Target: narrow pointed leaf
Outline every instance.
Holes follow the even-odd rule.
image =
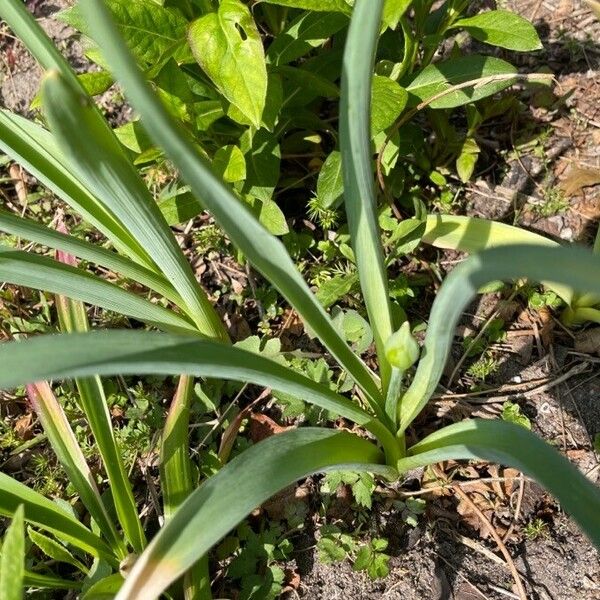
[[[158,534],[145,552],[138,560],[115,600],[150,600],[155,598],[191,566],[255,508],[279,490],[312,473],[330,470],[352,470],[374,472],[392,478],[396,475],[395,469],[382,466],[383,457],[371,443],[352,434],[321,429],[303,428],[276,435],[244,451],[208,480],[189,497],[172,519]]]
[[[63,410],[47,382],[41,382],[27,385],[27,393],[34,410],[38,417],[53,449],[59,461],[86,508],[98,525],[116,554],[122,558],[126,555],[125,546],[112,522],[104,505],[94,479]]]
[[[505,421],[495,420],[468,420],[441,429],[425,438],[409,449],[407,458],[399,461],[399,467],[402,471],[447,460],[468,459],[486,460],[514,467],[534,478],[558,499],[565,510],[573,516],[596,546],[600,548],[600,490],[563,456],[556,450],[525,428]]]
[[[391,371],[384,350],[385,341],[393,334],[392,320],[389,301],[388,285],[377,215],[377,199],[374,181],[370,128],[371,85],[373,77],[373,68],[384,0],[358,0],[354,11],[344,53],[342,80],[342,97],[340,117],[340,142],[344,183],[344,195],[347,217],[363,295],[375,341],[384,391],[387,387]]]
[[[29,527],[27,533],[29,538],[45,555],[54,560],[72,565],[86,575],[90,570],[72,555],[65,547],[55,540]]]
[[[21,341],[0,344],[0,390],[24,384],[32,380],[47,380],[66,377],[83,377],[93,375],[137,374],[142,373],[184,375],[220,378],[256,384],[290,394],[340,415],[372,431],[389,453],[396,444],[394,437],[383,425],[355,403],[286,367],[254,353],[213,341],[169,334],[127,331],[109,331],[83,334],[40,336]]]
[[[169,279],[184,301],[190,314],[204,335],[226,340],[227,336],[222,323],[206,295],[196,280],[192,270],[158,207],[135,168],[128,159],[110,127],[94,108],[89,98],[83,95],[56,72],[48,72],[42,86],[42,100],[47,118],[60,146],[68,157],[75,171],[88,187],[119,219],[153,257],[164,275]],[[73,137],[73,131],[77,131],[79,135]],[[89,143],[90,138],[94,140],[94,144]]]
[[[154,263],[140,245],[122,225],[111,211],[105,208],[83,183],[72,174],[67,159],[59,149],[52,135],[41,126],[6,110],[0,110],[0,149],[18,162],[44,185],[74,209],[86,221],[95,227],[111,241],[117,249],[143,265],[151,269]]]
[[[380,395],[373,377],[362,361],[354,354],[336,330],[328,316],[304,281],[282,243],[265,229],[213,174],[194,146],[168,114],[150,90],[101,3],[83,0],[82,10],[92,26],[95,37],[103,42],[102,47],[107,59],[118,78],[124,86],[130,100],[142,116],[146,128],[151,136],[164,148],[193,190],[238,248],[247,256],[249,260],[282,294],[293,306],[342,366],[351,372],[356,382],[363,388],[374,410],[381,416],[385,416],[379,405]]]
[[[114,252],[72,236],[44,226],[32,220],[23,218],[4,210],[0,209],[0,230],[8,234],[14,235],[44,246],[72,254],[77,257],[120,274],[125,277],[143,285],[172,301],[179,306],[185,308],[183,301],[170,284],[164,277],[137,263]]]
[[[3,543],[0,552],[0,598],[3,600],[22,600],[24,596],[23,582],[24,578],[25,550],[24,517],[24,508],[21,504],[16,511],[4,537]]]
[[[114,554],[104,541],[94,534],[71,515],[58,505],[14,479],[0,472],[0,514],[9,517],[13,516],[18,507],[22,504],[25,510],[25,520],[43,529],[52,533],[57,537],[69,543],[94,556],[103,558],[111,564],[115,564]]]
[[[423,354],[412,383],[400,403],[400,431],[404,431],[423,408],[437,387],[442,375],[452,344],[456,326],[461,314],[481,286],[493,281],[525,277],[533,281],[546,281],[600,294],[600,258],[582,248],[554,248],[532,245],[511,245],[490,249],[471,257],[456,267],[445,280],[434,303],[429,321]]]
[[[62,295],[129,316],[164,329],[175,331],[193,333],[198,331],[190,322],[173,312],[82,270],[58,262],[52,259],[30,253],[0,247],[0,281],[46,291]]]

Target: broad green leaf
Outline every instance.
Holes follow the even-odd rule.
[[[76,173],[105,205],[109,207],[134,236],[137,241],[152,255],[165,277],[169,279],[186,304],[186,310],[204,335],[226,340],[227,336],[221,321],[205,293],[199,285],[189,264],[155,202],[136,169],[130,162],[106,121],[91,107],[86,99],[56,73],[49,73],[42,84],[42,96],[46,115],[60,145],[69,158]],[[73,137],[73,131],[77,131],[79,135]],[[87,140],[95,140],[93,145]]]
[[[342,79],[342,100],[340,120],[340,143],[344,181],[344,197],[350,233],[362,291],[374,337],[378,356],[383,391],[387,389],[391,371],[384,350],[385,343],[393,332],[386,271],[378,219],[377,198],[374,181],[372,156],[370,140],[370,119],[371,83],[383,0],[358,0],[349,31],[344,55]]]
[[[201,203],[190,192],[170,196],[158,202],[158,206],[167,223],[172,226],[187,222],[202,213],[204,209]]]
[[[430,108],[439,109],[453,108],[479,100],[492,95],[512,85],[516,80],[517,69],[505,61],[491,56],[470,55],[465,57],[453,58],[429,65],[414,78],[407,88],[408,92],[421,103],[427,102]]]
[[[48,383],[41,381],[37,383],[29,383],[26,387],[29,400],[47,436],[52,448],[75,490],[83,503],[100,528],[104,536],[116,553],[122,560],[126,555],[126,548],[115,527],[104,505],[92,474],[64,412]]]
[[[123,576],[119,573],[114,573],[97,581],[84,591],[80,600],[112,600],[122,586],[124,581]]]
[[[244,156],[239,147],[234,145],[228,145],[219,148],[215,154],[213,161],[213,169],[216,175],[225,181],[231,183],[241,181],[246,178],[246,164]]]
[[[120,250],[141,264],[151,269],[154,264],[142,247],[125,228],[111,211],[103,206],[84,185],[73,174],[66,158],[57,146],[55,139],[47,130],[27,119],[4,110],[0,110],[0,149],[22,165],[44,185],[62,199],[86,220],[106,236]]]
[[[396,470],[381,465],[383,457],[371,443],[352,434],[321,429],[303,428],[273,436],[246,450],[208,480],[189,497],[172,519],[157,535],[145,553],[139,558],[115,600],[149,600],[155,598],[255,508],[279,490],[312,473],[333,470],[349,470],[373,472],[393,478]],[[202,531],[201,536],[191,533]]]
[[[407,104],[408,100],[408,92],[396,82],[387,77],[377,75],[373,77],[371,103],[371,138],[375,136],[386,129],[393,124],[403,111]]]
[[[10,388],[32,381],[48,380],[65,377],[86,377],[92,375],[138,374],[142,372],[155,374],[186,375],[220,378],[262,385],[296,397],[349,419],[373,432],[389,452],[395,447],[395,441],[387,429],[367,412],[346,398],[278,363],[250,352],[219,343],[187,336],[135,331],[114,331],[35,337],[24,341],[0,344],[0,389]],[[33,356],[44,357],[44,360],[33,360]]]
[[[467,138],[463,144],[456,162],[457,173],[463,183],[467,183],[471,178],[473,174],[479,157],[480,149],[476,141],[472,138]]]
[[[62,264],[52,259],[30,253],[0,247],[0,281],[58,294],[123,314],[167,330],[192,333],[197,332],[196,328],[187,320],[173,312],[136,295],[115,284],[110,283],[83,270]]]
[[[342,169],[341,153],[335,149],[328,156],[322,166],[317,181],[317,188],[316,192],[319,206],[323,208],[329,208],[336,207],[343,194],[344,188]]]
[[[327,308],[335,303],[346,294],[349,293],[358,280],[357,274],[353,273],[348,275],[347,274],[336,276],[320,285],[316,294],[320,302]]]
[[[339,12],[347,14],[351,14],[351,3],[345,0],[263,0],[268,4],[274,4],[287,7],[322,12]]]
[[[202,16],[191,24],[188,30],[188,42],[196,60],[222,94],[246,116],[255,127],[259,129],[266,100],[267,84],[267,75],[264,52],[261,38],[249,8],[239,0],[220,0],[217,11]]]
[[[259,215],[259,221],[268,231],[274,235],[280,236],[289,233],[289,229],[284,214],[275,201],[271,200],[267,200],[262,202]]]
[[[116,560],[112,551],[102,540],[57,504],[47,499],[23,484],[0,472],[0,514],[11,518],[21,503],[25,508],[25,520],[43,529],[52,533],[57,537],[69,543],[94,556],[101,557],[108,561],[111,565],[115,565]]]
[[[442,376],[446,361],[451,349],[456,326],[463,311],[482,286],[493,281],[525,277],[533,281],[548,281],[552,283],[600,294],[600,258],[583,248],[569,247],[550,248],[539,245],[509,245],[489,249],[469,258],[454,269],[441,286],[431,311],[423,354],[412,383],[402,398],[399,409],[400,419],[400,429],[402,433],[420,412],[434,392]]]
[[[94,27],[95,35],[106,42],[103,48],[113,68],[128,94],[129,99],[144,119],[145,126],[149,132],[164,148],[190,186],[232,241],[246,256],[256,269],[264,275],[292,305],[341,365],[347,370],[362,389],[375,414],[385,418],[379,402],[380,394],[372,375],[364,364],[340,337],[328,316],[308,287],[282,243],[257,222],[239,200],[219,181],[215,178],[193,144],[170,117],[152,94],[132,58],[127,52],[103,6],[91,0],[82,0],[86,15]],[[246,166],[250,169],[249,159]]]
[[[395,30],[400,20],[412,3],[412,0],[386,0],[384,5],[383,18],[385,25]]]
[[[72,553],[64,546],[55,540],[37,531],[28,526],[27,532],[29,539],[45,554],[49,557],[54,560],[72,565],[83,573],[88,574],[88,568],[74,557]]]
[[[465,29],[476,39],[488,44],[518,51],[531,51],[543,49],[541,41],[534,27],[528,20],[513,12],[505,10],[492,10],[470,17],[457,20],[451,27]]]
[[[247,174],[243,189],[243,193],[264,201],[271,200],[280,175],[281,151],[277,137],[265,130],[261,130],[253,134],[248,130],[242,136],[240,142],[242,151],[245,156]]]
[[[279,74],[294,88],[306,89],[312,96],[320,96],[326,98],[338,98],[340,94],[339,89],[336,84],[320,74],[311,71],[305,68],[301,68],[283,65],[285,66],[274,67],[277,73]],[[304,104],[307,99],[299,95],[293,96],[287,95],[283,102],[284,106],[291,107]]]
[[[267,52],[267,58],[270,63],[277,66],[288,64],[305,55],[315,48],[323,44],[328,39],[348,24],[348,18],[344,14],[311,12],[302,13],[287,26],[285,30],[278,35],[270,45]]]
[[[535,479],[558,499],[565,510],[573,516],[596,546],[600,548],[600,489],[584,476],[581,472],[556,450],[523,427],[498,420],[467,420],[441,429],[426,437],[408,450],[408,457],[399,461],[399,469],[403,471],[448,460],[468,459],[485,460],[512,466]]]
[[[179,306],[183,305],[183,301],[164,277],[114,252],[57,231],[44,226],[32,220],[26,219],[0,209],[0,231],[58,250],[64,251],[80,258],[118,273],[143,285],[172,301]]]
[[[24,597],[24,584],[25,546],[24,521],[24,509],[22,504],[17,509],[8,528],[4,538],[0,552],[0,598],[3,600],[22,600]]]
[[[177,59],[185,58],[187,54],[185,47],[187,22],[178,11],[165,8],[155,3],[144,0],[106,0],[105,2],[127,43],[129,47],[139,61],[148,66],[154,66],[167,55],[173,55]],[[62,20],[86,35],[89,35],[90,28],[77,4],[75,7],[62,12],[60,16]]]
[[[515,244],[531,244],[552,247],[560,247],[558,243],[537,233],[531,232],[525,229],[494,221],[472,217],[449,215],[428,215],[426,223],[426,231],[421,240],[438,248],[457,250],[462,252],[475,253],[490,248]],[[544,285],[554,290],[569,305],[573,302],[574,294],[573,289],[555,282],[543,281]]]

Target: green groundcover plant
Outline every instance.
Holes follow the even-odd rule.
[[[224,179],[271,233],[282,236],[288,231],[283,198],[316,178],[315,196],[308,200],[311,214],[326,224],[341,203],[343,186],[339,140],[332,125],[340,93],[339,86],[343,52],[353,1],[272,0],[248,3],[240,0],[202,1],[109,0],[105,3],[134,56],[172,117],[195,139],[216,175]],[[476,136],[484,123],[511,113],[518,104],[514,95],[497,96],[518,81],[550,81],[552,76],[520,73],[506,58],[488,55],[493,46],[507,52],[534,52],[543,48],[536,31],[527,20],[507,10],[489,10],[473,16],[470,1],[453,0],[434,7],[433,0],[388,0],[384,6],[372,93],[370,137],[378,155],[378,181],[389,196],[409,210],[412,183],[437,184],[448,196],[443,173],[469,181],[481,152]],[[79,2],[59,16],[86,36],[86,54],[100,69],[78,77],[91,96],[108,91],[114,80],[101,48],[94,41]],[[139,168],[146,171],[165,162],[165,151],[147,134],[139,120],[116,126],[115,133]],[[171,225],[201,212],[202,206],[183,181],[171,181],[160,190],[159,206]],[[470,51],[469,41],[479,41],[483,50]],[[423,136],[423,125],[433,134],[427,144]],[[425,115],[426,121],[415,122],[416,115]]]
[[[141,118],[150,137],[179,170],[182,179],[249,262],[278,290],[355,384],[352,398],[338,394],[279,363],[231,345],[223,324],[192,272],[166,221],[124,149],[71,70],[19,0],[3,2],[0,14],[47,72],[40,95],[49,129],[5,111],[0,112],[0,146],[112,242],[113,251],[1,211],[1,229],[62,252],[57,259],[7,248],[0,249],[0,280],[56,294],[61,333],[0,344],[0,389],[24,386],[57,456],[92,519],[88,527],[61,504],[48,499],[5,474],[0,474],[0,513],[13,519],[5,538],[0,565],[0,585],[7,598],[20,597],[21,586],[78,589],[81,580],[65,580],[23,569],[25,522],[31,542],[57,561],[68,563],[88,578],[84,598],[145,599],[185,592],[187,598],[210,598],[207,552],[255,508],[279,490],[312,473],[334,470],[368,472],[392,481],[411,469],[449,459],[480,459],[512,465],[538,480],[570,513],[596,545],[600,546],[600,491],[566,459],[524,427],[504,421],[468,420],[450,425],[408,444],[406,434],[438,386],[460,314],[480,288],[491,281],[524,278],[547,283],[568,301],[580,290],[600,295],[600,259],[586,249],[557,247],[530,233],[475,219],[435,216],[409,221],[406,234],[443,247],[452,247],[476,253],[453,270],[440,289],[430,315],[423,349],[412,338],[409,322],[391,310],[374,183],[369,111],[374,58],[383,11],[383,0],[357,0],[345,47],[341,90],[340,143],[345,208],[364,302],[376,346],[378,372],[373,372],[349,346],[298,271],[283,245],[215,174],[194,141],[167,110],[135,62],[104,3],[82,0],[78,8],[110,71]],[[292,429],[249,447],[197,487],[190,464],[187,430],[193,377],[206,377],[252,383],[300,398],[356,424],[362,433],[310,427]],[[179,385],[164,428],[161,446],[161,482],[166,523],[148,544],[116,443],[100,376],[142,373],[180,376]],[[110,484],[109,494],[100,494],[63,411],[47,380],[74,378]],[[114,330],[89,332],[84,303],[121,313],[159,331]],[[147,288],[146,296],[110,283],[77,265],[72,256],[109,269]],[[94,576],[90,575],[87,556],[93,557]]]

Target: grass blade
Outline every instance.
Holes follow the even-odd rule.
[[[279,490],[312,473],[330,470],[353,470],[374,472],[389,477],[397,475],[395,469],[381,466],[383,457],[371,443],[352,434],[322,429],[302,428],[271,437],[248,449],[234,459],[193,493],[164,528],[159,532],[143,555],[139,558],[115,600],[149,600],[155,598],[191,566],[255,508]]]
[[[443,283],[431,311],[423,355],[411,385],[401,400],[400,407],[400,432],[404,431],[423,408],[437,387],[452,345],[455,328],[462,312],[480,287],[492,281],[525,277],[534,281],[546,281],[600,294],[600,258],[583,248],[567,247],[554,248],[532,245],[512,245],[493,248],[471,257],[456,267]]]
[[[24,590],[23,585],[24,581],[25,547],[24,518],[24,510],[23,505],[20,505],[15,512],[11,523],[5,535],[0,553],[0,600],[22,600],[24,596]]]
[[[94,534],[71,515],[59,506],[23,484],[0,472],[0,514],[9,517],[13,516],[18,507],[22,504],[25,510],[25,521],[29,522],[46,531],[53,533],[56,537],[65,541],[96,557],[101,557],[112,565],[117,566],[113,552],[104,541]]]
[[[169,280],[185,302],[188,313],[204,335],[225,341],[228,337],[220,318],[197,281],[190,265],[186,259],[157,205],[137,171],[125,155],[122,147],[107,123],[97,111],[88,97],[83,95],[57,72],[48,72],[42,86],[42,98],[46,116],[59,144],[69,159],[75,172],[86,185],[117,217],[139,242],[154,258],[161,271]],[[73,131],[77,131],[79,135],[73,137]]]
[[[382,423],[348,399],[280,364],[250,352],[208,340],[170,334],[113,330],[84,334],[40,336],[21,341],[0,344],[0,389],[10,388],[35,380],[47,380],[66,377],[83,377],[93,375],[137,374],[142,373],[211,377],[251,383],[293,395],[315,405],[340,415],[370,430],[380,441],[391,457],[397,447],[395,438]]]
[[[265,229],[246,208],[213,174],[192,143],[168,114],[149,88],[102,3],[82,0],[81,10],[89,23],[93,34],[100,41],[104,55],[124,87],[129,99],[144,119],[144,125],[148,132],[165,150],[193,191],[211,213],[233,242],[247,257],[252,264],[272,283],[291,304],[338,361],[353,377],[366,394],[372,407],[380,418],[386,418],[381,406],[381,395],[371,373],[340,336],[328,316],[304,281],[282,243]]]
[[[66,416],[60,404],[54,395],[48,383],[43,382],[28,384],[26,388],[28,397],[40,421],[54,452],[83,503],[100,528],[116,555],[123,559],[127,554],[126,548],[105,508],[92,474],[80,448]]]
[[[400,461],[399,468],[403,471],[447,460],[468,459],[480,459],[511,466],[534,478],[560,501],[565,510],[578,522],[596,546],[600,548],[600,490],[563,456],[548,444],[523,427],[500,420],[468,420],[441,429],[422,440],[409,449],[407,458]]]
[[[388,289],[388,282],[378,221],[377,198],[374,182],[370,127],[371,86],[375,54],[380,28],[383,0],[358,0],[355,6],[346,43],[343,62],[341,107],[340,114],[340,143],[344,183],[344,195],[347,217],[363,295],[376,345],[383,390],[386,391],[392,371],[385,355],[384,346],[393,331]]]
[[[77,257],[113,271],[141,284],[170,300],[178,306],[185,308],[183,301],[170,284],[164,277],[137,263],[114,252],[69,235],[51,229],[32,220],[23,218],[4,210],[0,209],[0,231],[23,238],[29,241],[72,254]]]
[[[197,329],[187,320],[171,311],[84,271],[58,262],[49,258],[25,252],[0,247],[0,281],[46,291],[62,295],[125,315],[170,331],[198,333]]]
[[[117,249],[151,270],[156,267],[142,247],[120,223],[112,212],[105,208],[71,172],[68,161],[58,148],[52,135],[41,126],[5,110],[0,110],[0,149],[22,165],[44,185],[80,214],[86,221],[94,226],[108,238]]]

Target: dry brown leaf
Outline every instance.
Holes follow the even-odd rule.
[[[600,328],[595,328],[579,332],[578,332],[575,339],[575,351],[588,354],[600,354]]]
[[[256,443],[274,435],[279,434],[295,428],[292,426],[281,426],[265,414],[252,412],[249,419],[250,423],[249,431],[252,442]]]
[[[559,186],[564,192],[566,196],[571,197],[578,194],[583,188],[595,185],[600,183],[600,169],[585,167],[572,167],[567,174],[565,178],[560,182]]]

